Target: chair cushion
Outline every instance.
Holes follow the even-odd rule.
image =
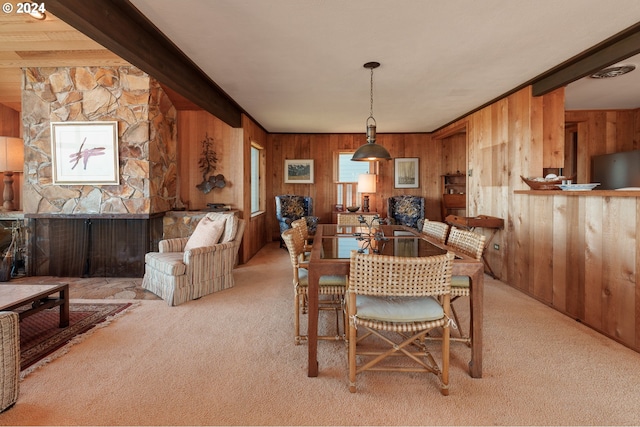
[[[223,232],[219,242],[222,243],[229,242],[234,240],[237,233],[239,221],[235,214],[210,212],[204,217],[214,220],[220,219],[225,221],[224,231]]]
[[[347,275],[324,275],[320,277],[319,284],[320,287],[327,286],[341,286],[346,287],[347,279]],[[298,271],[299,286],[308,286],[308,270],[301,268]]]
[[[379,297],[364,295],[356,295],[356,301],[357,317],[367,319],[391,322],[406,322],[429,321],[441,319],[444,315],[444,311],[441,305],[432,297]]]
[[[468,288],[469,288],[470,284],[470,280],[468,276],[452,276],[451,283],[451,287]]]
[[[226,220],[222,218],[211,219],[206,215],[199,223],[187,242],[184,249],[186,251],[198,247],[212,246],[218,243],[224,231]]]
[[[175,276],[183,275],[186,271],[186,266],[183,261],[183,252],[168,252],[164,253],[154,252],[150,252],[145,255],[145,263],[156,270],[168,275]]]

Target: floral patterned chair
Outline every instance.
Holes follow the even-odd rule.
[[[279,195],[275,196],[276,214],[281,234],[292,227],[291,223],[296,220],[304,217],[306,219],[309,235],[315,234],[319,218],[313,215],[313,202],[312,198],[308,196],[290,195]],[[284,243],[281,238],[280,246],[284,248]]]
[[[425,197],[408,195],[392,196],[388,198],[387,214],[389,223],[392,224],[404,225],[421,230],[422,228],[425,216]]]

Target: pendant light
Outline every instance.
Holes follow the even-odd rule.
[[[391,160],[391,157],[388,151],[382,146],[376,143],[376,122],[373,116],[373,70],[381,65],[377,62],[369,62],[364,64],[365,68],[370,69],[371,74],[370,81],[370,114],[366,122],[366,129],[367,143],[358,148],[351,159],[353,161],[366,161]]]

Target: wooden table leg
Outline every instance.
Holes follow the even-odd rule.
[[[318,318],[319,312],[318,303],[319,281],[320,275],[316,268],[310,267],[308,273],[308,351],[308,377],[318,377],[318,372],[317,349],[318,339]]]
[[[69,287],[67,283],[61,291],[60,289],[60,299],[62,300],[62,304],[60,306],[60,325],[59,323],[60,328],[69,326],[69,307],[70,303],[69,292]]]
[[[474,378],[482,378],[482,353],[483,339],[482,335],[483,317],[484,274],[484,269],[481,263],[479,268],[470,277],[471,281],[470,294],[471,301],[470,318],[471,329],[470,331],[471,343],[471,360],[469,363],[470,376]]]

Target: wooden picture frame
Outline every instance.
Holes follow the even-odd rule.
[[[394,158],[394,188],[419,188],[419,158]]]
[[[59,185],[119,185],[118,125],[116,121],[97,121],[95,122],[51,122],[52,183]]]
[[[284,170],[285,174],[285,183],[308,184],[314,183],[314,159],[297,159],[295,160],[285,160]]]

